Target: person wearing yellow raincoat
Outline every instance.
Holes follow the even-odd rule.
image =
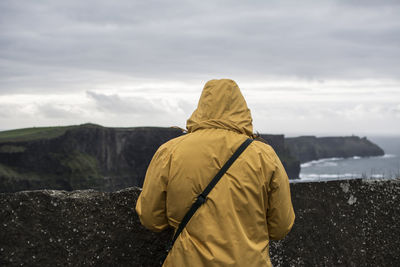
[[[249,146],[232,165],[208,195],[207,200],[196,212],[178,237],[162,266],[246,266],[271,266],[269,255],[269,240],[281,239],[291,230],[295,217],[291,201],[288,177],[281,162],[271,146],[255,140]],[[202,92],[197,108],[187,122],[187,134],[168,141],[157,150],[148,168],[142,191],[137,201],[136,210],[142,224],[152,231],[161,231],[169,227],[176,229],[196,198],[208,184],[219,170],[246,138],[253,138],[252,116],[236,82],[225,79],[208,81]]]

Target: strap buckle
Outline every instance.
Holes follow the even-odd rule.
[[[206,197],[201,194],[197,197],[197,200],[195,201],[201,205],[205,203],[206,199]]]

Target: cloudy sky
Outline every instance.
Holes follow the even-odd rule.
[[[243,93],[253,114],[255,130],[264,133],[335,135],[400,135],[400,1],[371,0],[357,1],[229,1],[207,0],[198,1],[70,0],[60,1],[46,0],[30,1],[1,0],[0,5],[0,130],[25,127],[80,124],[90,122],[108,126],[185,126],[186,120],[195,108],[205,81],[216,78],[231,78],[237,82]]]

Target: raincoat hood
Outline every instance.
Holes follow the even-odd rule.
[[[204,87],[197,108],[187,121],[187,129],[189,133],[201,129],[219,128],[223,129],[232,130],[249,136],[253,136],[253,130],[251,113],[243,96],[238,86],[233,80],[225,79],[208,81]]]

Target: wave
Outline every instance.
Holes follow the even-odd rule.
[[[365,157],[355,156],[351,158],[355,159],[370,158],[378,158],[376,159],[383,158],[383,159],[390,158],[394,158],[398,156],[394,154],[383,154],[385,155],[377,156],[369,156]]]
[[[303,163],[299,166],[302,168],[305,168],[310,167],[310,166],[324,163],[334,161],[342,160],[345,158],[334,157],[332,158],[325,158],[317,160],[315,160]]]
[[[382,156],[380,156],[378,157],[385,158],[394,158],[398,156],[394,154],[386,154]]]
[[[299,166],[302,168],[305,168],[310,167],[314,165],[333,166],[337,166],[337,163],[332,163],[332,161],[336,161],[350,159],[357,160],[365,158],[381,158],[385,159],[390,158],[394,158],[398,156],[394,154],[385,154],[381,156],[364,157],[358,156],[354,156],[349,158],[337,157],[328,158],[324,158],[303,163]]]
[[[358,178],[362,178],[363,175],[362,174],[354,173],[336,174],[319,174],[315,173],[307,174],[301,174],[300,172],[299,178],[302,179],[340,179],[347,178],[351,179]]]
[[[385,178],[384,174],[373,174],[369,177],[372,178]]]
[[[290,183],[314,182],[320,182],[338,180],[344,180],[361,179],[365,180],[380,179],[394,179],[398,176],[386,177],[382,174],[373,174],[368,177],[364,177],[366,176],[361,174],[356,173],[334,174],[316,174],[310,173],[312,174],[301,174],[299,175],[299,179],[296,179],[290,180]]]

